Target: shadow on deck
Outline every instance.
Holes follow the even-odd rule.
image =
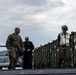
[[[74,69],[40,69],[26,70],[0,70],[0,75],[76,75],[76,68],[72,68]]]

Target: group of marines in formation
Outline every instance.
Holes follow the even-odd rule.
[[[34,48],[34,46],[32,42],[30,40],[29,42],[29,37],[25,37],[25,41],[23,43],[21,36],[19,35],[20,31],[20,28],[16,27],[15,30],[15,32],[9,35],[6,42],[6,46],[9,53],[10,64],[9,65],[8,69],[15,69],[17,63],[20,56],[21,55],[23,55],[23,61],[22,66],[23,64],[23,69],[32,69],[32,51]],[[68,27],[65,25],[64,25],[60,28],[62,28],[62,32],[58,34],[57,40],[58,42],[57,46],[58,44],[57,48],[58,46],[57,51],[59,54],[59,66],[61,69],[63,63],[64,65],[64,67],[70,67],[71,63],[70,64],[71,56],[71,52],[72,50],[70,42],[71,42],[70,35],[67,31],[68,31]]]

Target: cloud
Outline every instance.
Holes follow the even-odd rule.
[[[41,6],[46,4],[47,0],[15,0],[16,2],[22,5],[31,6]]]
[[[1,0],[0,3],[0,31],[1,33],[0,38],[0,42],[1,40],[0,44],[5,44],[7,37],[7,36],[13,32],[14,32],[14,28],[16,27],[20,27],[21,29],[21,34],[20,34],[22,37],[24,41],[25,36],[29,36],[32,41],[34,42],[35,46],[39,46],[40,44],[44,44],[55,39],[56,39],[57,35],[61,30],[61,26],[64,24],[67,24],[69,28],[69,31],[75,30],[75,26],[76,20],[75,22],[76,16],[75,18],[76,12],[76,0],[71,0],[73,1],[69,0],[6,0],[8,1],[4,0]]]

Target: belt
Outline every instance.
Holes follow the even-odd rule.
[[[18,48],[18,46],[12,45],[10,46],[17,48]]]
[[[64,45],[59,45],[62,47],[70,47],[68,46],[67,46],[65,43]]]

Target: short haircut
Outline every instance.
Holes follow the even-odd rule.
[[[15,31],[18,29],[21,30],[19,29],[21,28],[17,27],[16,26]]]

